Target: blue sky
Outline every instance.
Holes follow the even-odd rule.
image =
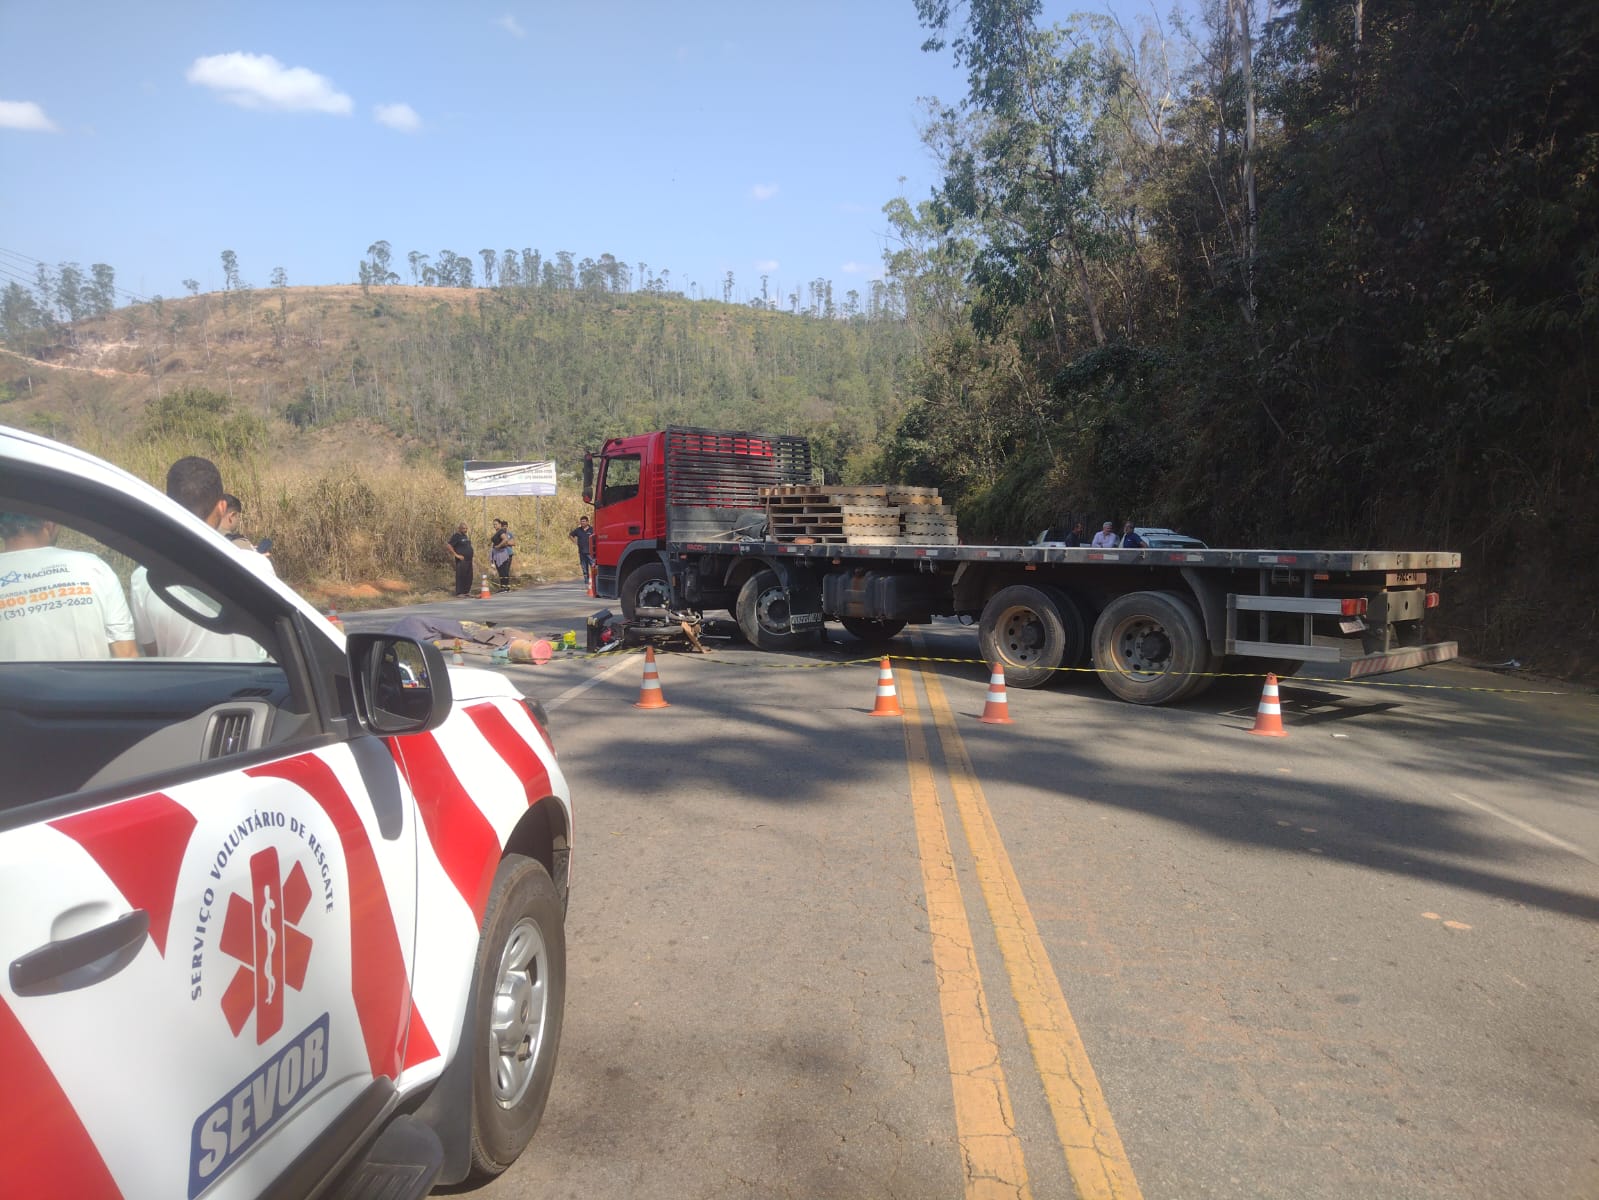
[[[142,296],[183,294],[182,279],[222,287],[221,250],[235,250],[244,279],[260,287],[280,265],[293,285],[352,282],[365,247],[381,237],[392,245],[395,269],[410,282],[407,252],[451,250],[476,260],[480,248],[558,250],[669,269],[672,288],[720,297],[724,272],[735,273],[735,300],[759,293],[762,272],[778,296],[826,276],[839,296],[880,276],[887,226],[880,209],[893,196],[925,197],[936,173],[918,135],[921,95],[956,101],[966,88],[948,53],[925,54],[912,0],[479,3],[475,1],[382,4],[159,0],[153,4],[0,1],[0,43],[7,47],[0,118],[0,281],[28,273],[18,258],[112,264],[119,288]],[[1105,4],[1047,5],[1052,20],[1075,8],[1106,8]]]

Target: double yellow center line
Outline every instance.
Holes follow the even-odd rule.
[[[939,739],[953,797],[1021,1019],[1070,1174],[1081,1200],[1141,1200],[1141,1193],[1093,1069],[937,677],[924,667],[917,670]],[[899,685],[912,800],[954,1096],[956,1120],[968,1200],[1027,1197],[1032,1194],[944,818],[915,687]]]

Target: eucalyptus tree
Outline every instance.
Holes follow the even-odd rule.
[[[92,282],[88,288],[92,311],[99,316],[111,312],[116,306],[115,270],[109,264],[97,263],[91,265]]]
[[[1093,344],[1107,342],[1098,265],[1118,250],[1097,188],[1106,168],[1106,152],[1098,128],[1105,106],[1105,82],[1086,18],[1074,18],[1066,27],[1037,28],[1042,0],[969,0],[965,24],[947,42],[953,7],[951,0],[916,0],[920,21],[930,32],[923,50],[952,49],[957,65],[967,68],[969,95],[958,107],[941,111],[928,131],[928,141],[946,161],[940,194],[958,213],[981,221],[985,231],[974,274],[991,304],[1001,311],[1030,298],[1040,299],[1058,353],[1069,353],[1077,340],[1066,307],[1080,304]]]

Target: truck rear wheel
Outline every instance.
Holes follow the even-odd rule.
[[[1000,589],[985,604],[979,622],[979,642],[986,663],[1002,663],[1007,686],[1029,688],[1041,686],[1052,678],[1054,668],[1062,664],[1068,641],[1066,623],[1049,589],[1023,585],[1013,585]]]
[[[1136,592],[1114,598],[1101,613],[1092,632],[1093,658],[1104,686],[1119,698],[1137,704],[1156,705],[1171,703],[1196,691],[1210,677],[1211,657],[1198,616],[1182,596],[1166,592]]]
[[[839,620],[844,629],[857,639],[868,644],[879,644],[890,640],[903,630],[907,622],[895,620],[848,617],[841,617]]]
[[[1081,608],[1070,594],[1061,589],[1051,586],[1043,586],[1039,588],[1054,601],[1062,621],[1065,639],[1060,667],[1072,668],[1083,666],[1089,656],[1089,629]]]
[[[619,595],[623,618],[629,623],[635,622],[639,609],[669,609],[672,605],[671,585],[666,566],[657,559],[645,562],[629,571],[622,584]]]
[[[738,624],[748,641],[758,649],[770,651],[785,651],[799,648],[812,642],[817,634],[811,630],[796,632],[791,628],[788,593],[774,571],[767,569],[758,572],[745,582],[737,597],[735,615]]]

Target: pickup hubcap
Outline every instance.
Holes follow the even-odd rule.
[[[490,1021],[490,1048],[494,1061],[494,1096],[502,1107],[513,1107],[523,1098],[532,1080],[545,1025],[547,998],[548,958],[544,940],[536,923],[526,917],[514,927],[501,956]]]

